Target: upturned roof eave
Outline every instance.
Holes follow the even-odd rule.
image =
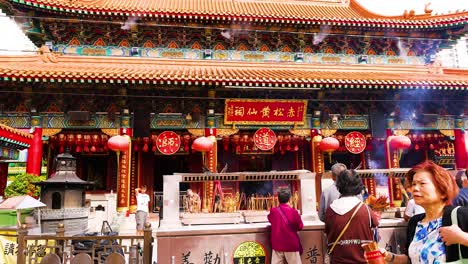
[[[75,16],[86,16],[101,15],[125,17],[132,16],[190,20],[194,19],[199,21],[208,20],[236,22],[261,22],[303,24],[324,24],[363,27],[373,25],[392,28],[421,28],[448,27],[468,24],[468,12],[463,12],[435,16],[427,15],[418,15],[410,17],[398,16],[385,16],[370,12],[354,0],[351,1],[349,6],[338,5],[331,9],[329,5],[318,5],[301,1],[279,2],[256,1],[247,3],[241,2],[234,4],[218,5],[225,9],[215,11],[211,10],[191,9],[177,6],[180,1],[176,3],[174,8],[166,7],[172,5],[147,7],[118,5],[113,6],[113,0],[102,1],[101,5],[84,3],[73,3],[69,1],[63,1],[33,0],[9,0],[29,8],[38,8],[46,11],[66,13]],[[259,7],[259,3],[263,4],[268,3],[267,7]],[[324,16],[321,14],[329,14]]]

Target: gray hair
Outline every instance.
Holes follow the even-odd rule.
[[[291,193],[289,189],[287,188],[281,188],[278,192],[278,199],[280,203],[287,203],[289,200],[291,196]]]
[[[341,163],[336,163],[331,167],[332,177],[334,179],[343,171],[347,170],[347,166],[345,164]]]

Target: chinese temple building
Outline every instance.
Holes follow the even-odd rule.
[[[426,159],[433,159],[449,169],[465,169],[468,163],[468,116],[468,70],[444,68],[436,58],[437,52],[452,45],[468,31],[468,11],[443,15],[434,14],[427,6],[422,15],[410,10],[398,16],[386,17],[371,12],[353,0],[291,0],[287,1],[197,0],[138,1],[0,0],[1,10],[15,21],[39,49],[36,53],[24,55],[0,55],[0,122],[12,127],[24,129],[35,128],[34,135],[42,137],[42,141],[34,141],[31,146],[36,166],[28,169],[30,173],[40,174],[41,158],[46,159],[51,176],[54,158],[68,147],[77,159],[77,174],[82,180],[95,182],[93,193],[116,191],[119,210],[136,210],[134,188],[147,184],[149,192],[162,191],[162,176],[180,172],[203,172],[203,165],[211,172],[220,171],[227,164],[227,172],[307,169],[319,174],[339,160],[351,168],[387,168],[410,167]],[[131,137],[130,151],[117,157],[107,146],[108,139],[117,134]],[[250,184],[240,187],[231,182],[219,186],[226,194],[240,188],[246,193],[259,192],[266,195],[276,186]],[[216,142],[213,148],[201,153],[192,148],[193,140],[204,136]],[[214,182],[205,185],[190,183],[190,188],[213,201]],[[411,139],[411,144],[401,155],[398,144],[391,144],[393,137],[401,135]],[[327,148],[320,142],[328,136],[337,140]]]

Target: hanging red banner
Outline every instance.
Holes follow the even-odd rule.
[[[364,135],[362,133],[358,132],[349,132],[345,137],[345,146],[348,151],[354,154],[358,154],[364,151],[366,147],[366,139]]]
[[[172,131],[165,131],[158,135],[156,142],[156,145],[158,149],[162,154],[167,155],[171,155],[179,151],[181,144],[180,136],[174,132]]]
[[[275,134],[271,129],[267,128],[260,128],[255,132],[254,137],[254,142],[257,148],[264,151],[272,149],[275,145],[277,140],[277,138]]]
[[[130,172],[132,171],[130,162],[131,158],[131,151],[132,147],[129,143],[127,151],[121,151],[119,158],[120,158],[119,163],[119,177],[117,182],[118,186],[117,187],[118,191],[117,196],[118,194],[117,201],[117,209],[119,212],[123,211],[127,211],[129,206],[130,184]],[[125,139],[130,141],[129,135],[124,135]]]
[[[279,124],[283,125],[292,124],[304,125],[306,116],[307,106],[307,100],[278,100],[244,99],[226,99],[225,103],[224,124]]]

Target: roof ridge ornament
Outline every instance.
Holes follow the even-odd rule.
[[[38,52],[40,56],[41,54],[41,58],[44,63],[49,63],[49,62],[53,63],[57,63],[58,61],[58,54],[52,52],[46,45],[42,45],[39,49]]]
[[[428,73],[431,74],[443,74],[443,66],[441,61],[439,60],[441,59],[435,59],[434,61],[428,64],[427,65]]]
[[[429,2],[425,4],[425,6],[424,11],[426,15],[431,15],[433,11],[434,10],[429,8],[429,7],[431,4],[431,2]]]

